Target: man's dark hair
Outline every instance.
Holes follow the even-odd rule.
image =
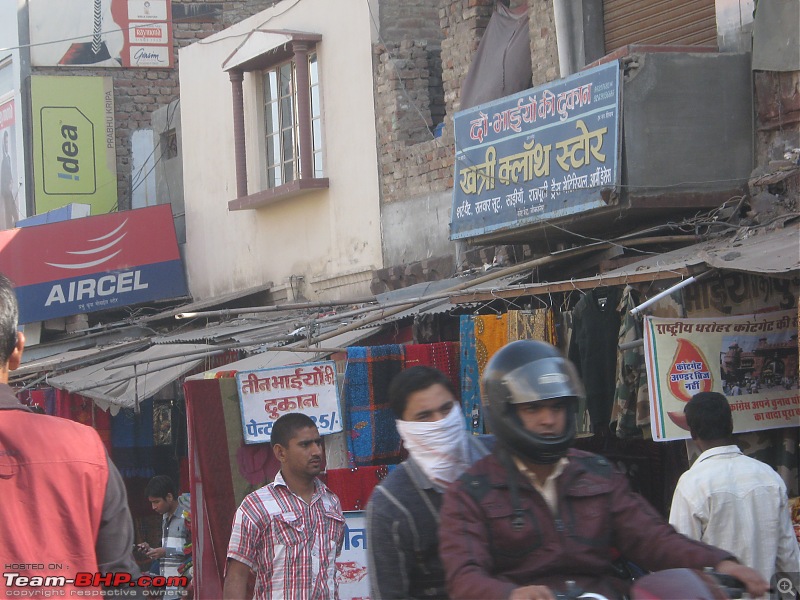
[[[157,475],[150,479],[145,489],[145,496],[148,498],[162,498],[166,499],[167,494],[172,494],[173,498],[177,500],[178,496],[177,492],[177,488],[174,482],[169,476],[163,475]]]
[[[438,369],[426,366],[415,366],[402,371],[393,378],[388,389],[388,396],[389,406],[397,418],[401,419],[406,407],[408,399],[412,394],[438,384],[444,386],[455,398],[459,398],[453,384],[447,376]]]
[[[683,409],[693,438],[704,440],[723,440],[731,437],[733,430],[732,415],[729,403],[725,396],[717,392],[700,392],[692,397]]]
[[[315,423],[308,415],[301,413],[287,413],[278,418],[275,422],[272,428],[270,442],[273,447],[279,444],[284,447],[288,447],[289,442],[295,435],[298,430],[310,427],[316,427]]]
[[[18,309],[18,304],[16,295],[11,281],[4,275],[0,274],[0,365],[5,365],[13,352],[17,341]]]

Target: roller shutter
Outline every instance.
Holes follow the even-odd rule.
[[[635,44],[662,45],[686,45],[717,46],[717,35],[715,5],[714,0],[603,0],[604,20],[605,52],[610,53],[626,45]]]

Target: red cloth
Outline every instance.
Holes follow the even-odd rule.
[[[96,406],[94,406],[94,426],[110,455],[112,447],[111,442],[111,423],[112,423],[110,411],[103,410]]]
[[[280,469],[280,461],[276,458],[274,453],[270,444],[266,443],[262,444],[245,444],[243,440],[237,452],[237,463],[240,475],[245,478],[251,486],[262,486],[272,481]]]
[[[196,517],[192,528],[195,596],[205,598],[221,598],[227,548],[236,507],[228,448],[228,434],[226,428],[220,387],[222,379],[184,381],[189,441],[190,481],[192,512]]]
[[[445,373],[453,384],[456,390],[460,390],[460,378],[459,371],[460,365],[459,342],[441,342],[439,343],[407,345],[405,349],[405,355],[404,368],[422,365],[436,368]]]
[[[91,412],[93,403],[91,399],[85,397],[78,394],[74,394],[57,388],[56,393],[56,416],[72,420],[91,427],[93,425]]]
[[[343,511],[355,511],[364,510],[374,488],[388,473],[387,465],[328,470],[326,478],[326,486],[340,498]]]

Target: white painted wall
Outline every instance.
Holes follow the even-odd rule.
[[[270,281],[279,286],[294,274],[305,277],[305,295],[310,299],[348,298],[367,293],[372,269],[382,267],[378,170],[372,76],[371,19],[365,0],[303,0],[299,2],[283,2],[255,16],[180,51],[181,118],[187,237],[186,257],[189,286],[194,297],[200,299],[248,288]],[[323,113],[324,170],[331,188],[288,199],[261,209],[229,212],[226,204],[236,196],[231,83],[221,64],[244,40],[247,33],[259,26],[268,29],[284,29],[320,34],[323,40],[317,45]],[[259,190],[256,155],[260,133],[257,123],[261,108],[255,101],[257,85],[246,75],[244,87],[250,194]]]

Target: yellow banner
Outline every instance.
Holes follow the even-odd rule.
[[[684,319],[647,317],[645,321],[645,344],[652,419],[653,439],[661,441],[690,438],[683,410],[686,403],[698,392],[713,391],[725,394],[731,406],[735,433],[795,426],[800,426],[800,396],[798,392],[798,315],[796,309],[727,318]]]
[[[32,76],[31,81],[31,94],[32,98],[35,189],[35,207],[38,214],[76,202],[91,205],[91,214],[96,215],[115,211],[117,204],[117,190],[114,109],[112,77],[48,76]]]

